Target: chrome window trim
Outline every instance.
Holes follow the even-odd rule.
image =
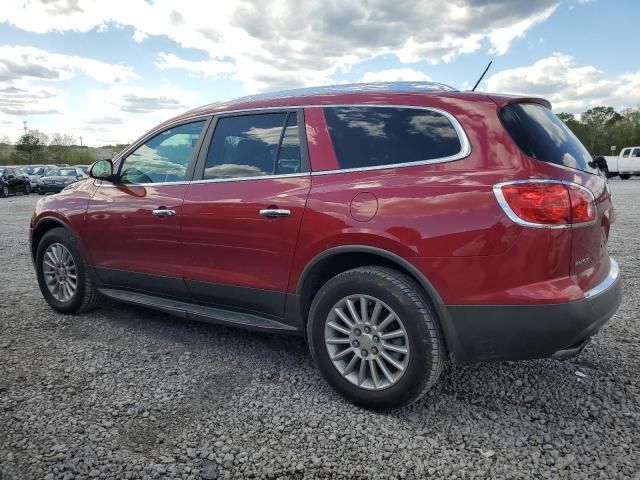
[[[442,115],[450,121],[456,132],[461,146],[460,152],[451,156],[414,162],[407,162],[376,166],[316,171],[310,171],[311,175],[323,175],[400,168],[445,163],[462,159],[470,155],[472,150],[470,142],[465,131],[454,115],[437,107],[419,106],[404,104],[354,103],[356,104],[322,104],[288,105],[269,107],[258,107],[220,111],[212,111],[178,119],[172,122],[163,124],[152,130],[133,143],[126,149],[115,156],[112,161],[115,170],[116,164],[148,139],[167,129],[179,124],[189,123],[200,120],[205,120],[211,117],[219,117],[244,113],[249,114],[275,110],[301,109],[312,108],[370,107],[381,108],[397,108],[433,111]],[[147,184],[143,185],[160,185],[217,181],[224,181],[256,179],[256,177],[239,177],[235,179],[221,179],[201,180],[182,182],[170,182]],[[283,174],[269,177],[265,176],[259,178],[282,178]],[[310,172],[303,172],[304,176]]]
[[[604,292],[610,288],[617,280],[620,272],[618,263],[612,258],[610,258],[610,269],[608,274],[606,278],[599,284],[585,293],[584,298],[592,298]]]
[[[245,177],[198,180],[188,181],[166,182],[150,183],[128,184],[116,184],[110,183],[98,184],[99,180],[94,181],[94,186],[108,187],[112,187],[116,188],[121,187],[150,187],[155,186],[178,185],[204,184],[209,183],[218,183],[255,180],[262,180],[286,178],[310,176],[310,172],[304,172],[300,173],[272,175]]]
[[[562,180],[540,179],[527,179],[525,180],[509,181],[498,183],[493,186],[493,191],[500,206],[507,216],[515,223],[519,225],[532,228],[555,229],[580,228],[593,225],[598,221],[597,205],[597,201],[593,192],[584,186],[576,183]],[[518,217],[508,204],[501,189],[503,186],[521,184],[526,183],[538,183],[559,184],[576,187],[588,192],[596,205],[596,217],[593,221],[576,224],[548,225],[529,222]]]

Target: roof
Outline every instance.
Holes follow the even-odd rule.
[[[208,111],[216,111],[225,110],[243,105],[250,105],[254,108],[259,104],[269,104],[275,101],[288,99],[297,101],[292,103],[298,103],[301,98],[307,99],[311,97],[334,97],[353,94],[411,94],[442,92],[457,92],[457,90],[447,85],[435,82],[419,81],[403,81],[399,82],[385,82],[344,84],[293,89],[259,94],[237,98],[232,100],[205,105],[189,111],[185,115]]]

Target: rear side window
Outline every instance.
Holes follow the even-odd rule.
[[[542,105],[529,103],[519,103],[506,106],[500,112],[501,121],[508,132],[523,153],[535,159],[593,173],[597,171],[588,165],[592,159],[591,155],[566,125],[550,110]]]
[[[301,172],[301,154],[296,112],[280,112],[274,113],[254,114],[220,118],[217,122],[207,157],[203,180],[214,179],[256,177],[280,174],[293,174]]]
[[[436,111],[424,109],[395,107],[346,106],[348,107],[324,107],[325,118],[332,140],[340,169],[375,167],[427,161],[452,157],[462,152],[462,146],[457,131],[446,116]]]
[[[631,156],[634,157],[640,157],[640,148],[635,148],[632,153]]]

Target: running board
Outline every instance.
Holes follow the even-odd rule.
[[[99,292],[105,296],[115,300],[151,308],[184,318],[216,324],[220,324],[252,330],[283,333],[299,333],[298,329],[280,322],[256,314],[233,311],[215,307],[204,306],[176,300],[162,298],[147,294],[123,290],[107,288],[98,288]]]

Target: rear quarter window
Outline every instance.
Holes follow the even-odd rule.
[[[345,106],[343,107],[324,107],[324,114],[333,143],[340,169],[364,168],[447,159],[452,159],[463,154],[463,147],[458,132],[448,117],[438,111],[426,109],[394,107]]]
[[[566,125],[549,109],[542,105],[530,103],[519,103],[506,106],[500,112],[500,118],[505,128],[523,153],[535,159],[592,173],[597,171],[588,164],[593,160],[588,151]]]

